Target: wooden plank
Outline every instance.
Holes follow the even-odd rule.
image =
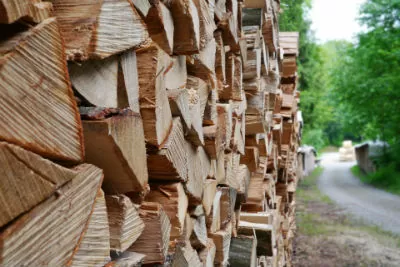
[[[186,214],[188,206],[188,199],[184,191],[183,184],[179,183],[159,184],[151,184],[151,189],[149,193],[145,198],[145,201],[152,202],[157,202],[161,204],[163,208],[169,219],[171,225],[170,240],[172,241],[179,237],[183,232]]]
[[[171,226],[167,215],[162,208],[161,204],[150,202],[143,202],[140,207],[139,213],[145,225],[144,231],[137,241],[127,250],[130,251],[146,255],[143,262],[145,264],[163,264],[166,259],[170,237],[170,232]]]
[[[105,177],[103,188],[107,194],[113,194],[124,193],[133,191],[137,192],[141,192],[146,190],[148,179],[146,159],[146,150],[144,142],[144,138],[142,122],[140,115],[129,110],[120,111],[115,114],[103,115],[103,117],[95,117],[99,110],[104,113],[104,109],[87,108],[89,109],[81,109],[84,117],[83,123],[84,129],[86,158],[87,162],[92,163],[104,169]],[[108,115],[115,115],[110,117]]]
[[[156,146],[162,145],[165,141],[171,129],[172,121],[172,116],[170,110],[165,84],[165,76],[170,60],[168,55],[154,45],[153,45],[148,48],[137,51],[137,61],[139,72],[139,94],[140,110],[144,123],[144,129],[146,140],[149,144]]]
[[[97,193],[92,213],[88,220],[87,227],[82,237],[78,248],[69,264],[72,266],[84,267],[89,266],[96,266],[100,267],[103,266],[110,261],[110,234],[107,213],[106,203],[103,191],[101,190]]]
[[[0,96],[2,108],[0,115],[0,124],[7,127],[0,127],[0,140],[15,144],[29,150],[54,160],[69,161],[75,163],[83,161],[84,154],[82,129],[76,104],[69,81],[62,39],[55,18],[51,18],[30,29],[23,27],[24,31],[16,33],[6,41],[0,42],[0,67],[1,71]],[[4,33],[7,37],[8,31],[4,29]]]
[[[182,125],[179,118],[173,118],[173,125],[170,133],[166,141],[160,149],[148,148],[148,154],[147,161],[149,176],[150,180],[185,181],[188,179],[188,153],[184,137]]]
[[[108,220],[110,228],[110,246],[112,251],[117,253],[121,253],[128,249],[139,237],[142,233],[145,226],[142,220],[139,216],[139,212],[132,202],[127,196],[123,195],[107,195],[106,198]]]
[[[89,58],[104,58],[121,52],[130,48],[139,46],[148,39],[148,35],[145,24],[130,1],[128,0],[106,0],[102,1],[86,0],[53,0],[54,14],[57,18],[63,38],[65,42],[67,58],[69,60],[85,60]],[[117,18],[114,14],[118,14]]]
[[[173,21],[172,14],[169,9],[165,6],[163,2],[159,1],[151,1],[151,6],[149,9],[145,18],[146,25],[151,38],[156,44],[168,54],[172,54],[174,46],[174,25]]]
[[[3,226],[20,215],[28,211],[49,197],[64,184],[80,174],[79,172],[62,167],[33,153],[11,144],[0,142],[0,164],[2,167],[0,170],[1,183],[0,192],[1,197],[0,214],[0,226]]]
[[[29,0],[0,0],[0,10],[3,10],[0,14],[0,23],[5,24],[10,24],[16,21],[21,18],[28,19],[36,23],[39,23],[48,18],[51,17],[52,6],[51,2],[46,2],[48,1],[43,2],[40,0],[33,1]]]
[[[0,237],[0,245],[2,249],[0,253],[0,260],[4,266],[40,266],[44,264],[50,266],[66,266],[74,257],[78,251],[87,230],[90,216],[93,212],[96,196],[100,189],[102,178],[102,171],[96,167],[88,164],[79,165],[75,170],[79,173],[75,178],[68,182],[49,198],[19,218],[1,232]]]

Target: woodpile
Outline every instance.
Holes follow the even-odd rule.
[[[295,231],[295,192],[297,184],[297,151],[300,140],[300,125],[296,115],[300,95],[296,88],[297,80],[298,33],[278,33],[279,0],[61,0],[0,0],[0,96],[1,102],[0,115],[0,266],[286,266],[291,266],[293,239]]]

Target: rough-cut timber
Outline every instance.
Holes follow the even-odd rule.
[[[123,252],[129,248],[139,237],[142,233],[145,226],[142,220],[139,216],[138,210],[127,196],[123,195],[108,195],[106,197],[107,211],[109,224],[110,240],[110,246],[111,250],[118,253]]]
[[[0,0],[0,23],[12,23],[16,21],[21,18],[23,18],[36,23],[39,23],[47,18],[51,16],[52,7],[51,3],[46,1],[42,2],[41,0]]]
[[[99,192],[103,176],[101,170],[94,166],[85,164],[78,166],[75,170],[80,173],[61,188],[52,196],[19,218],[1,232],[0,237],[0,245],[1,249],[0,260],[1,264],[5,266],[66,266],[73,259],[88,230],[89,219],[93,212],[97,193]]]
[[[140,192],[146,189],[148,178],[146,159],[146,151],[144,142],[143,127],[140,115],[128,109],[119,111],[108,118],[104,117],[93,118],[99,109],[81,109],[85,120],[83,120],[86,152],[86,160],[104,169],[105,176],[103,188],[107,194],[116,194],[129,192],[133,191]]]
[[[105,58],[141,44],[148,39],[148,34],[144,23],[130,0],[53,0],[54,14],[57,18],[61,28],[61,32],[65,41],[67,57],[70,60],[85,60],[89,58]]]
[[[63,44],[55,17],[51,18],[28,30],[22,25],[23,32],[13,32],[12,37],[0,43],[0,126],[0,139],[18,145],[41,155],[52,159],[76,162],[82,161],[84,156],[82,130],[78,112],[69,81]],[[1,32],[7,36],[9,28],[2,26]]]

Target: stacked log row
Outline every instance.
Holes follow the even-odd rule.
[[[0,111],[0,159],[1,165],[0,266],[291,266],[292,242],[295,226],[294,216],[299,124],[296,116],[299,94],[296,88],[296,65],[298,34],[278,32],[279,0],[187,0],[159,1],[137,0],[55,0],[51,1],[29,0],[12,1],[0,0],[0,92],[2,104]]]

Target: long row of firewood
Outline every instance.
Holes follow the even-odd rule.
[[[297,180],[297,149],[300,137],[300,126],[296,116],[299,94],[296,90],[296,65],[298,34],[278,32],[279,0],[86,0],[0,0],[0,166],[0,266],[208,266],[291,266],[292,240],[295,229],[295,191]]]

